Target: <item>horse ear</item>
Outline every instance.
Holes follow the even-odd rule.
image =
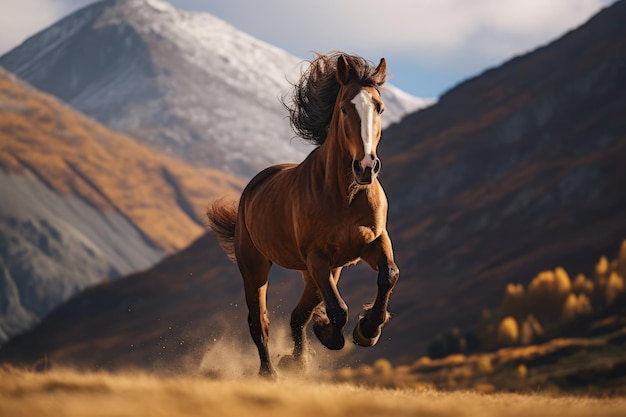
[[[340,84],[345,85],[348,83],[350,76],[350,72],[351,68],[344,54],[342,54],[338,57],[336,66],[337,70],[337,78]]]
[[[377,67],[374,72],[373,77],[374,78],[380,80],[380,84],[384,83],[386,77],[386,73],[387,67],[385,58],[381,58],[379,65]]]

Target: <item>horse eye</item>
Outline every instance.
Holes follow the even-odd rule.
[[[345,114],[347,113],[345,107],[341,106],[341,109],[340,107],[342,114],[346,115]]]

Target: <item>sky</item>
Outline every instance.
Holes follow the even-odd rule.
[[[437,97],[460,82],[519,55],[546,44],[582,24],[604,7],[616,0],[315,0],[304,1],[286,0],[168,0],[177,9],[207,12],[260,39],[283,49],[302,59],[311,59],[315,51],[324,53],[336,50],[358,54],[376,63],[385,56],[392,83],[411,94],[421,97]],[[29,37],[70,13],[93,2],[89,0],[0,0],[0,54],[7,52]]]

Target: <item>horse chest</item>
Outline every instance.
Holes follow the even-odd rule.
[[[322,244],[328,253],[340,253],[349,258],[359,258],[358,254],[363,246],[367,245],[376,240],[382,234],[384,227],[384,221],[381,216],[374,212],[366,213],[361,212],[360,216],[344,216],[338,215],[333,222],[327,225],[325,237]]]

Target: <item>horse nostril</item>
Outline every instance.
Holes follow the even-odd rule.
[[[373,171],[376,175],[380,170],[381,166],[381,164],[380,160],[376,158],[374,161]]]
[[[362,169],[359,161],[358,160],[354,160],[353,163],[353,169],[356,174],[358,174],[362,172]]]

